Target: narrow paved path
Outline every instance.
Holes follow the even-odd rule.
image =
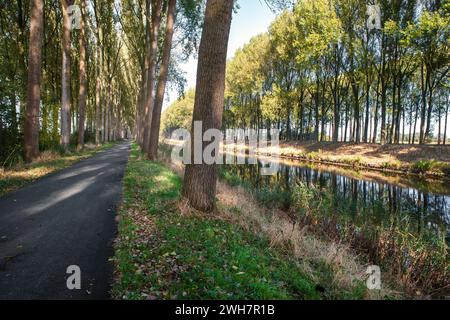
[[[117,206],[120,202],[122,190],[122,180],[127,162],[130,147],[128,142],[114,147],[91,158],[80,162],[71,167],[46,177],[18,191],[0,199],[0,299],[108,299],[112,275],[112,263],[108,260],[113,254],[112,243],[116,233],[115,215]],[[67,267],[75,264],[81,268],[81,290],[69,290],[66,285]]]

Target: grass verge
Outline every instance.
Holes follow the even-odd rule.
[[[369,297],[362,275],[353,275],[344,268],[338,270],[343,258],[339,249],[325,250],[329,255],[328,259],[311,258],[305,250],[298,254],[292,254],[298,250],[288,231],[291,227],[283,227],[276,230],[268,225],[257,227],[254,219],[264,220],[255,209],[249,214],[244,207],[239,208],[230,198],[241,190],[221,191],[219,195],[218,211],[210,215],[201,214],[190,209],[180,195],[182,180],[176,173],[160,163],[146,161],[134,144],[124,179],[124,198],[119,217],[119,234],[115,246],[115,281],[112,293],[115,299],[360,299]],[[303,244],[310,240],[310,255],[320,256],[316,250],[324,249],[309,237],[303,237]],[[337,273],[345,273],[345,284],[337,280]],[[238,203],[253,203],[248,199],[240,199]]]
[[[46,151],[41,153],[40,157],[30,164],[26,164],[20,163],[8,169],[0,168],[0,197],[19,189],[28,184],[49,174],[66,168],[84,159],[91,157],[97,153],[97,152],[105,150],[115,145],[115,143],[108,143],[98,147],[88,145],[83,151],[70,151],[64,154],[59,153],[55,151]]]

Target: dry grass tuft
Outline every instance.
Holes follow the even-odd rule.
[[[190,206],[187,199],[186,198],[182,198],[177,202],[176,206],[181,216],[190,217],[202,217],[206,215]]]
[[[61,158],[61,155],[54,151],[47,150],[49,151],[44,151],[40,153],[39,157],[33,161],[33,164],[39,164],[45,162],[53,161]]]
[[[270,246],[280,248],[295,256],[300,262],[300,267],[313,278],[315,277],[314,266],[318,264],[325,264],[333,269],[333,283],[336,287],[350,289],[353,285],[355,280],[365,281],[366,277],[365,271],[367,266],[362,265],[358,256],[347,246],[340,243],[322,240],[308,232],[308,227],[302,227],[281,210],[269,210],[260,206],[251,194],[242,187],[232,187],[219,181],[218,190],[219,208],[216,213],[223,219],[230,220],[244,228],[253,232],[265,234],[270,240]],[[371,292],[367,299],[376,299],[388,295],[398,295],[387,287],[380,292]]]

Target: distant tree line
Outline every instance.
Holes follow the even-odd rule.
[[[288,140],[381,143],[432,143],[445,144],[448,139],[448,119],[450,96],[448,76],[449,64],[450,2],[446,0],[389,0],[379,1],[381,16],[381,28],[370,28],[366,2],[357,0],[302,0],[287,2],[272,2],[274,8],[283,9],[270,27],[269,31],[254,38],[240,50],[228,64],[224,126],[229,127],[252,128],[280,128],[283,138]]]

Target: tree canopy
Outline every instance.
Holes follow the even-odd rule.
[[[352,0],[301,0],[284,7],[266,34],[258,35],[235,54],[228,64],[227,79],[227,100],[225,118],[225,125],[249,128],[280,128],[285,139],[326,141],[401,143],[446,143],[449,99],[448,88],[449,54],[449,1],[425,1],[401,0],[380,2],[381,20],[381,29],[371,29],[366,4]]]

